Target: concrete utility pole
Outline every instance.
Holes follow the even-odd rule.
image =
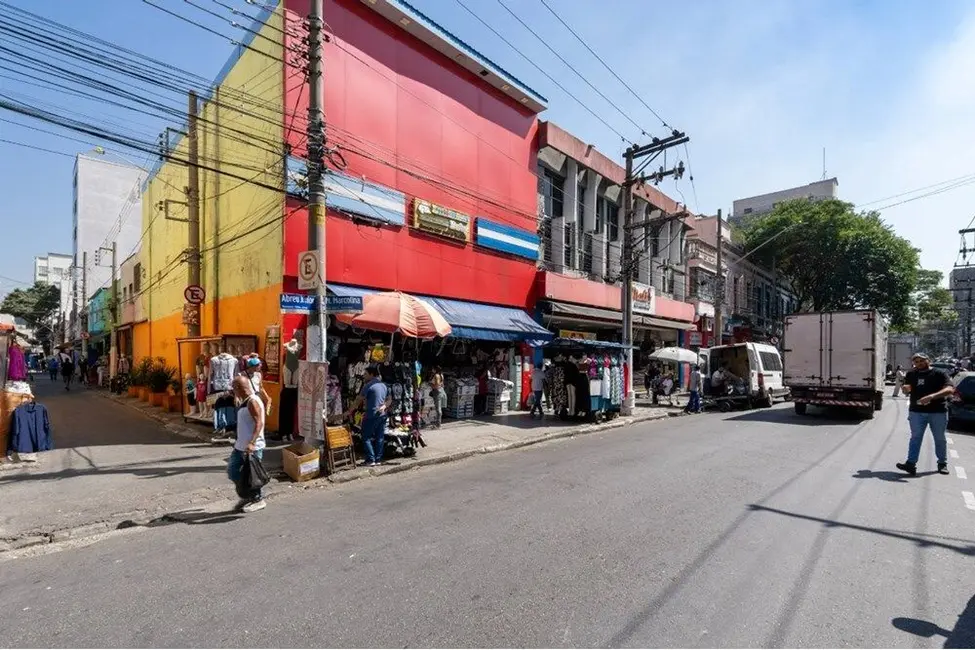
[[[117,265],[117,242],[113,240],[111,250],[111,262],[112,268],[111,291],[111,313],[112,319],[110,337],[110,355],[109,359],[110,369],[109,375],[113,379],[116,375],[118,354],[117,345],[117,333],[119,308],[117,274],[118,270]]]
[[[83,251],[82,278],[82,307],[79,314],[79,330],[81,334],[82,358],[87,358],[87,308],[88,304],[87,299],[87,251]]]
[[[634,255],[633,234],[633,185],[650,181],[658,183],[667,176],[681,177],[684,170],[683,162],[673,169],[665,170],[661,167],[658,171],[642,175],[642,171],[660,154],[670,148],[688,142],[689,138],[682,132],[674,130],[670,136],[662,139],[654,138],[650,145],[633,145],[626,150],[625,157],[626,175],[623,184],[623,201],[624,207],[623,242],[621,254],[621,306],[623,314],[623,324],[622,341],[626,349],[626,362],[629,369],[624,390],[624,398],[621,410],[624,415],[632,414],[635,403],[635,394],[633,390],[633,305],[632,296],[633,274],[638,255]],[[634,170],[634,161],[649,157],[638,170]],[[673,215],[665,215],[661,221],[672,219]],[[635,226],[643,229],[647,226],[642,223]]]
[[[725,295],[725,279],[722,265],[723,261],[723,223],[722,210],[718,208],[716,222],[716,264],[717,268],[716,283],[715,312],[713,330],[713,335],[717,340],[711,342],[711,346],[720,345],[723,343],[723,303]]]
[[[188,285],[200,285],[200,221],[199,200],[200,202],[198,135],[197,131],[198,101],[195,91],[188,91],[188,186],[186,190],[187,198],[188,226]],[[187,336],[193,337],[201,335],[200,318],[203,307],[199,307],[197,323],[187,323]]]
[[[323,0],[310,0],[308,23],[309,33],[309,97],[307,141],[309,202],[308,237],[308,250],[317,252],[320,277],[316,290],[317,301],[309,319],[307,357],[309,361],[326,361],[326,340],[327,318],[325,314],[326,276],[326,197],[323,177],[325,152],[324,93],[324,67],[322,47]]]

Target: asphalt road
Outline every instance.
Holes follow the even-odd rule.
[[[200,647],[625,646],[972,647],[975,643],[975,512],[965,506],[970,479],[934,474],[931,441],[925,445],[918,478],[904,479],[892,466],[906,454],[906,403],[889,401],[875,420],[862,422],[795,416],[790,408],[671,419],[276,500],[265,511],[244,517],[224,516],[158,527],[75,550],[0,563],[0,602],[4,623],[0,644],[12,646],[135,646]],[[952,433],[953,463],[975,467],[975,437]]]

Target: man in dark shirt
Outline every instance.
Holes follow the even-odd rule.
[[[384,438],[387,421],[387,411],[390,404],[390,398],[387,386],[381,381],[379,370],[376,366],[371,365],[365,371],[365,383],[359,395],[345,414],[347,418],[360,407],[364,407],[364,417],[362,421],[361,433],[366,455],[365,466],[377,466],[383,462],[384,446]]]
[[[907,373],[903,388],[910,398],[909,415],[909,422],[911,433],[907,462],[897,464],[897,468],[912,476],[916,474],[916,467],[922,444],[925,430],[929,425],[934,439],[939,473],[948,475],[947,458],[947,446],[945,434],[947,423],[947,398],[953,394],[954,388],[948,376],[942,371],[931,367],[929,357],[917,352],[912,358],[914,369]]]

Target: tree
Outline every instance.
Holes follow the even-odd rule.
[[[783,278],[789,282],[797,297],[800,310],[824,311],[859,308],[876,308],[891,319],[892,325],[903,326],[911,321],[912,298],[918,279],[918,251],[906,240],[896,235],[876,212],[856,212],[853,205],[839,200],[811,201],[800,199],[779,204],[771,213],[755,219],[744,232],[743,245],[756,261],[770,264],[774,261]]]
[[[0,305],[0,312],[23,318],[31,328],[36,330],[43,325],[47,325],[55,315],[60,306],[60,289],[54,285],[38,282],[34,286],[24,289],[15,289],[8,294]]]

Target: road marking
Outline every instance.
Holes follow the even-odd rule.
[[[959,466],[955,466],[956,472],[959,479],[963,479],[963,480],[967,479],[967,475],[966,471],[963,467]]]
[[[949,437],[946,437],[946,440],[947,444],[954,444],[954,442],[953,438]]]
[[[953,449],[949,450],[949,455],[950,457],[955,459],[959,458],[959,454],[956,449]]]
[[[966,506],[968,509],[975,510],[975,494],[969,491],[962,491]]]

